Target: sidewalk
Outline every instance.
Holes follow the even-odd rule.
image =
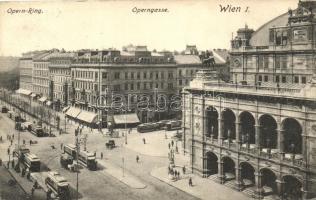
[[[5,166],[0,166],[0,199],[10,199],[21,200],[25,200],[26,198],[26,194],[23,190],[19,185],[18,183],[12,186],[11,187],[8,183],[10,179],[11,181],[13,178],[6,168],[3,167]]]
[[[123,174],[123,169],[110,163],[103,160],[98,160],[98,164],[99,162],[104,168],[101,172],[106,174],[110,174],[113,177],[130,187],[136,189],[142,189],[146,188],[146,185],[142,183],[139,179],[131,174],[125,170],[124,173],[124,177]]]
[[[174,181],[169,179],[167,171],[167,166],[162,168],[158,168],[154,169],[151,173],[152,176],[176,188],[185,192],[201,199],[205,199],[222,200],[232,200],[230,199],[239,200],[250,200],[251,198],[240,192],[233,190],[233,189],[215,182],[212,180],[206,178],[202,178],[196,175],[192,174],[180,175],[180,180]],[[191,187],[189,186],[188,181],[190,177],[192,178],[193,186]],[[177,170],[182,172],[180,168],[177,168]]]
[[[24,177],[21,176],[21,173],[17,173],[16,171],[12,169],[11,164],[10,167],[8,171],[21,187],[30,197],[31,195],[31,188],[32,188],[34,183],[27,179],[26,176]],[[41,189],[36,189],[33,196],[32,200],[41,200],[46,199],[46,193]]]

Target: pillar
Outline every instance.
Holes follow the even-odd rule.
[[[256,121],[255,128],[255,138],[256,136],[255,140],[256,146],[258,149],[260,153],[261,144],[260,146],[261,136],[261,127]]]
[[[277,186],[277,193],[280,199],[282,200],[283,198],[283,193],[284,181],[280,179],[278,180],[276,180]]]
[[[278,122],[277,125],[278,141],[278,150],[280,155],[280,159],[283,160],[284,154],[284,131],[281,126],[281,122]]]
[[[203,131],[202,132],[204,140],[203,138],[204,142],[206,139],[206,135],[208,134],[208,130],[207,127],[208,129],[207,125],[208,127],[207,123],[208,119],[207,116],[207,112],[205,109],[203,112]]]
[[[209,172],[208,171],[207,161],[207,157],[205,154],[203,157],[203,178],[206,178],[208,176]]]
[[[235,185],[235,189],[239,191],[242,189],[241,174],[241,169],[240,165],[237,165],[237,167],[235,167],[236,178]]]
[[[238,147],[241,142],[240,139],[241,127],[238,117],[237,120],[235,123],[235,128],[236,138],[236,142],[238,145]]]
[[[219,158],[218,165],[218,174],[217,181],[222,184],[224,183],[224,163],[222,159],[223,158]]]
[[[219,114],[218,123],[218,145],[221,146],[222,146],[223,136],[222,129],[223,121],[221,117],[221,113]]]
[[[262,175],[259,171],[258,173],[255,173],[256,188],[255,193],[256,199],[262,199],[262,198],[263,194],[262,196],[263,190],[261,181]]]

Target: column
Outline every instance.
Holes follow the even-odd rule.
[[[203,157],[203,178],[206,178],[208,176],[209,172],[207,166],[207,157],[205,154]]]
[[[277,122],[277,126],[278,140],[278,150],[280,155],[278,156],[280,156],[280,160],[283,160],[284,156],[284,131],[281,126],[281,122]]]
[[[241,126],[241,125],[238,118],[237,117],[237,121],[235,123],[235,128],[236,138],[236,142],[238,145],[239,148],[241,141],[240,140]]]
[[[260,144],[261,136],[260,138],[261,134],[261,127],[256,120],[255,129],[255,138],[256,136],[255,140],[256,146],[260,153],[261,144],[260,146]]]
[[[235,189],[239,191],[242,189],[241,174],[241,168],[239,164],[236,168],[235,166],[236,180],[235,185]]]
[[[207,111],[205,110],[202,112],[204,113],[203,116],[203,134],[202,132],[203,136],[205,142],[206,138],[206,137],[208,133],[208,128],[207,130],[208,126],[207,128],[208,124],[207,126],[207,119],[208,121],[207,116]]]
[[[278,179],[277,181],[276,179],[277,187],[277,193],[281,200],[282,198],[283,200],[283,193],[284,181],[280,179]]]
[[[262,198],[262,194],[263,190],[261,181],[262,175],[259,171],[258,173],[255,173],[256,188],[255,195],[257,199],[261,199]]]
[[[221,113],[219,114],[218,123],[218,145],[221,146],[222,146],[223,135],[221,134],[223,134],[222,131],[222,127],[223,121],[221,117]]]
[[[218,174],[217,181],[222,184],[224,183],[224,162],[223,162],[221,157],[220,156],[218,163]]]

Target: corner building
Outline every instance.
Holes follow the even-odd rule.
[[[183,143],[185,152],[190,154],[190,165],[192,172],[206,178],[209,178],[245,193],[257,199],[288,199],[295,200],[316,198],[316,95],[315,56],[315,18],[314,13],[316,6],[315,2],[301,1],[297,9],[274,19],[269,22],[255,32],[247,27],[238,30],[238,36],[232,41],[231,58],[231,83],[224,83],[219,80],[216,74],[211,71],[202,70],[197,73],[197,78],[191,82],[189,87],[184,88],[183,93]],[[267,47],[255,46],[259,42],[268,41]],[[299,77],[297,82],[295,77]]]

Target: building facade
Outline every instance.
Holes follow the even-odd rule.
[[[192,81],[190,85],[183,90],[183,143],[185,152],[190,154],[190,164],[192,172],[207,177],[259,199],[310,199],[316,196],[316,155],[315,151],[316,143],[316,83],[314,58],[315,52],[315,18],[313,13],[316,7],[315,2],[301,1],[297,9],[272,20],[256,31],[251,30],[247,27],[238,30],[238,36],[232,41],[231,58],[231,83],[224,83],[219,80],[217,73],[210,71],[201,71],[196,74],[198,78]],[[268,41],[265,46],[261,46],[264,41]],[[281,40],[279,37],[281,31]]]

